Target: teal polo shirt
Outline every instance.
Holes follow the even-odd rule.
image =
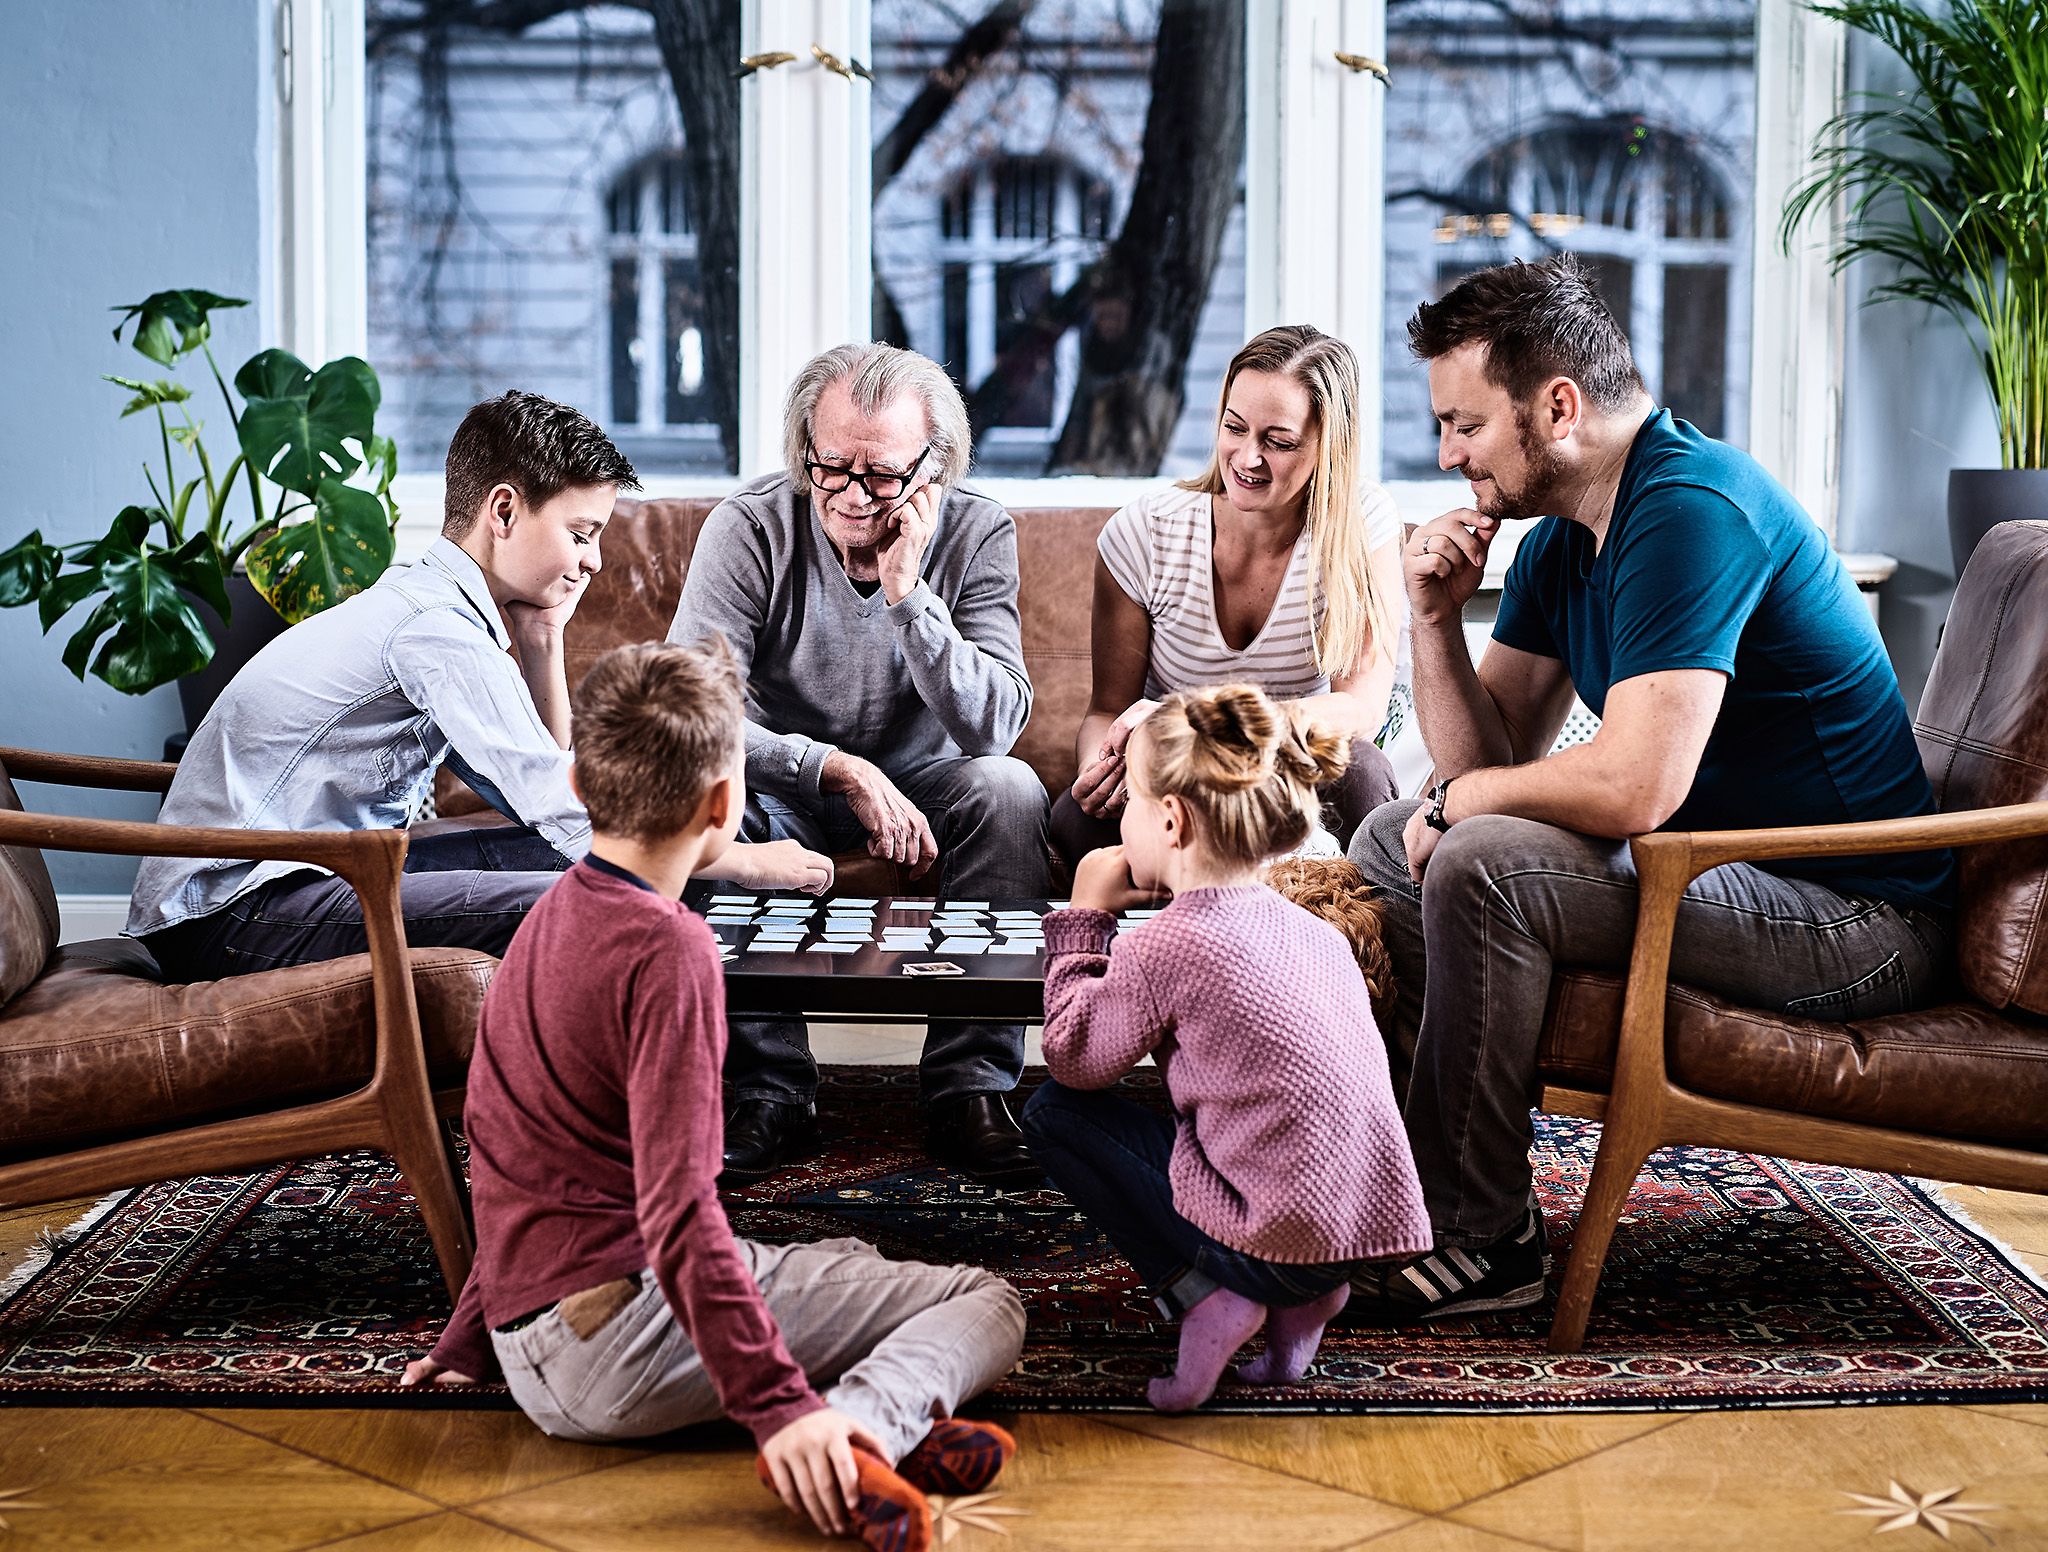
[[[1540,520],[1513,558],[1493,635],[1511,648],[1562,660],[1581,700],[1599,714],[1612,685],[1640,675],[1675,669],[1710,669],[1729,676],[1724,699],[1690,791],[1665,828],[1691,830],[1825,824],[1926,814],[1935,806],[1899,686],[1877,629],[1839,557],[1804,510],[1754,459],[1658,409],[1639,430],[1624,468],[1605,542],[1597,549],[1586,527],[1554,516]],[[1762,866],[1841,891],[1941,914],[1952,908],[1955,869],[1948,851],[1893,856],[1787,860]]]

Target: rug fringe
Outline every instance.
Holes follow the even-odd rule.
[[[2048,1276],[2035,1268],[2025,1255],[1985,1228],[1967,1209],[1947,1192],[1959,1183],[1924,1177],[1911,1177],[1915,1185],[1919,1187],[1938,1205],[1939,1209],[1958,1222],[2006,1261],[2012,1270],[2037,1289],[2048,1292]]]
[[[110,1213],[137,1188],[130,1187],[111,1192],[100,1199],[81,1216],[61,1229],[44,1226],[23,1260],[0,1279],[0,1311],[39,1274],[49,1266],[63,1250],[86,1234]]]

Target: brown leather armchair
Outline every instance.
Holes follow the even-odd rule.
[[[435,1114],[457,1114],[482,996],[498,961],[470,950],[407,950],[397,893],[408,838],[403,832],[267,832],[58,817],[24,812],[10,778],[134,790],[166,790],[172,765],[0,750],[0,1207],[37,1203],[212,1170],[230,1170],[366,1144],[390,1153],[418,1201],[451,1297],[459,1293],[474,1251],[455,1171]],[[283,968],[211,983],[167,985],[143,946],[125,938],[58,946],[58,906],[40,847],[106,853],[300,860],[323,866],[348,881],[364,905],[370,952],[322,964]]]
[[[1541,1108],[1606,1122],[1578,1223],[1548,1345],[1561,1352],[1580,1348],[1602,1265],[1634,1179],[1654,1148],[1686,1142],[2004,1188],[2048,1193],[2048,800],[2048,523],[2007,523],[1991,531],[1962,577],[1914,729],[1941,813],[1884,822],[1767,830],[1647,834],[1630,842],[1641,884],[1636,938],[1627,977],[1563,969],[1553,981],[1540,1060]],[[1844,1025],[1746,1009],[1667,980],[1679,898],[1693,877],[1727,862],[1920,850],[1956,847],[1960,876],[1955,932],[1959,981],[1954,1002]]]

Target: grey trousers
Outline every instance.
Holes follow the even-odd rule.
[[[895,780],[903,794],[925,814],[941,851],[936,875],[928,884],[941,897],[976,900],[1043,898],[1050,889],[1047,843],[1047,797],[1042,783],[1029,765],[1005,755],[947,760]],[[920,1097],[928,1103],[1014,1089],[1023,1069],[1023,1025],[946,1021],[930,1025],[920,1064]],[[725,1076],[734,1098],[809,1104],[819,1078],[805,1025],[798,1019],[737,1019],[730,1022]],[[864,845],[867,834],[841,796],[828,794],[817,811],[802,811],[768,794],[752,795],[739,834],[747,842],[791,838],[812,849],[831,853]]]
[[[487,827],[416,836],[408,847],[400,890],[406,942],[413,947],[466,947],[502,956],[526,913],[571,862],[531,827]],[[143,940],[171,982],[192,982],[338,958],[368,950],[361,906],[350,885],[329,873],[295,873],[258,886],[217,912],[148,935]]]
[[[839,1239],[804,1245],[766,1245],[742,1239],[736,1241],[792,1356],[828,1405],[856,1420],[874,1436],[893,1465],[928,1434],[932,1422],[1007,1374],[1020,1355],[1026,1320],[1020,1298],[1007,1283],[980,1268],[888,1261],[859,1239]],[[587,1339],[579,1338],[556,1309],[518,1330],[492,1332],[493,1346],[515,1402],[543,1431],[555,1437],[590,1442],[644,1437],[717,1418],[724,1412],[711,1379],[652,1273],[643,1271],[639,1293]]]
[[[1387,1037],[1398,1093],[1406,1073],[1405,1119],[1438,1246],[1487,1245],[1518,1226],[1528,1200],[1538,1048],[1553,966],[1624,969],[1633,946],[1638,889],[1628,845],[1518,818],[1481,815],[1455,825],[1438,841],[1419,887],[1409,878],[1402,833],[1418,803],[1409,799],[1382,807],[1360,829],[1349,852],[1386,905],[1384,929],[1397,983],[1397,1005]],[[1737,863],[1709,870],[1689,887],[1680,906],[1670,977],[1750,1007],[1843,1021],[1899,1012],[1926,1003],[1943,987],[1949,968],[1948,924],[1931,915]]]

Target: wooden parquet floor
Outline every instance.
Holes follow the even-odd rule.
[[[1532,1548],[1612,1552],[1986,1546],[2048,1549],[2048,1406],[1831,1408],[1799,1411],[1474,1418],[1026,1416],[1012,1420],[1023,1448],[991,1497],[942,1505],[938,1543],[949,1552],[1284,1548],[1307,1552],[1502,1552]],[[515,1414],[133,1408],[0,1408],[0,1552],[46,1548],[293,1549],[619,1552],[817,1547],[820,1539],[786,1515],[753,1479],[750,1452],[727,1437],[653,1450],[568,1445],[548,1439]],[[1988,1230],[2048,1270],[2048,1199],[1953,1187],[1954,1197]],[[42,1226],[70,1223],[90,1204],[69,1202],[0,1216],[0,1269],[14,1265]]]

